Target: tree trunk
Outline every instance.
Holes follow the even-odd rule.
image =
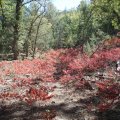
[[[0,7],[2,14],[2,21],[1,19],[2,25],[2,29],[4,32],[5,26],[5,16],[2,3],[2,0],[0,0]]]
[[[38,15],[34,18],[32,20],[30,24],[30,26],[28,30],[27,37],[25,43],[25,49],[26,57],[28,57],[28,55],[29,49],[28,51],[29,47],[29,41],[31,41],[31,37],[32,29],[34,24],[39,18],[43,16],[44,10],[42,13]],[[37,29],[39,29],[38,27]],[[34,38],[36,39],[38,38]],[[45,9],[45,8],[44,7],[44,9]],[[40,20],[40,22],[41,22],[41,21]],[[37,32],[37,34],[38,34],[38,33]],[[36,41],[37,40],[35,40],[35,41]],[[36,45],[36,42],[35,43]],[[34,51],[35,51],[35,50],[34,49]]]
[[[14,54],[14,58],[12,59],[16,60],[17,59],[19,54],[18,47],[19,33],[19,27],[20,15],[21,13],[20,12],[22,5],[22,0],[16,0],[16,6],[15,19],[16,20],[14,26],[14,35],[13,46],[12,50]]]
[[[34,58],[35,56],[36,48],[38,35],[41,23],[42,23],[42,20],[44,16],[45,10],[45,5],[44,8],[42,9],[44,9],[42,13],[39,15],[40,19],[39,24],[38,22],[37,30],[34,42],[33,49],[33,53],[32,57]]]
[[[35,54],[37,41],[39,30],[42,20],[43,16],[41,16],[39,23],[37,27],[37,31],[34,42],[33,51],[33,59],[35,56]]]

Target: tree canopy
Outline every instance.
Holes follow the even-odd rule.
[[[120,0],[93,0],[89,3],[82,1],[80,2],[79,6],[75,9],[59,11],[50,0],[0,0],[0,53],[14,53],[14,59],[17,59],[20,52],[27,54],[26,57],[30,55],[34,58],[37,49],[42,50],[40,51],[45,51],[52,48],[52,49],[65,48],[80,46],[84,47],[88,52],[92,51],[91,48],[95,49],[93,48],[101,41],[109,38],[116,35],[120,30]]]

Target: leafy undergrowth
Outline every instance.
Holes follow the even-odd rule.
[[[52,50],[48,52],[47,52],[43,55],[44,57],[40,59],[28,60],[27,59],[22,61],[18,60],[14,61],[4,61],[0,62],[0,97],[1,101],[9,100],[14,99],[16,100],[25,102],[31,105],[35,102],[40,100],[44,101],[49,99],[55,95],[53,95],[49,94],[49,91],[54,90],[55,86],[50,88],[41,84],[43,83],[50,82],[54,83],[59,81],[60,83],[65,85],[66,86],[70,84],[72,84],[76,89],[80,89],[78,91],[87,90],[91,91],[89,97],[90,95],[89,99],[95,97],[97,102],[96,106],[91,101],[88,106],[91,106],[87,109],[92,109],[93,105],[94,106],[96,110],[103,111],[113,108],[115,105],[119,103],[120,95],[119,73],[117,73],[112,69],[111,64],[116,61],[120,59],[120,48],[118,47],[117,47],[120,42],[120,39],[113,39],[113,41],[117,41],[117,43],[113,42],[114,47],[108,46],[112,44],[107,44],[107,49],[104,48],[101,50],[96,51],[93,55],[89,57],[85,53],[81,53],[80,49],[79,48],[75,49],[75,48],[66,49]],[[107,79],[106,76],[99,74],[89,80],[85,77],[91,73],[93,77],[95,72],[101,70],[99,69],[105,70],[107,74]],[[95,79],[97,76],[99,79]],[[115,44],[117,44],[118,45],[116,47]]]

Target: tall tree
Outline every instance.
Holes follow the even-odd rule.
[[[2,0],[0,0],[0,6],[1,12],[1,16],[2,28],[4,32],[5,24],[5,16],[3,8]]]
[[[120,1],[118,0],[94,0],[91,5],[94,9],[94,19],[97,24],[98,24],[100,29],[106,33],[112,35],[116,34],[116,32],[120,30]]]
[[[91,10],[89,4],[88,4],[84,1],[82,1],[79,6],[78,8],[79,14],[79,21],[77,35],[77,43],[75,44],[80,45],[84,45],[88,40],[89,42],[89,37],[91,36],[93,27],[92,22],[92,8]]]
[[[41,7],[37,8],[43,11],[38,15],[37,16],[36,18],[31,21],[30,27],[28,32],[28,36],[27,39],[29,39],[30,34],[31,36],[31,31],[34,23],[37,19],[41,17],[45,11],[45,9],[44,11],[45,5],[47,0],[31,0],[24,2],[24,0],[17,0],[16,2],[15,17],[14,32],[14,37],[12,50],[14,54],[14,59],[17,59],[19,51],[18,48],[19,34],[20,26],[19,28],[20,21],[21,11],[22,5],[23,7],[26,3],[27,4],[31,2],[35,2],[34,1],[38,3],[40,6]],[[35,50],[36,44],[38,32],[39,27],[38,29],[37,27],[37,29],[34,45],[34,52]],[[26,56],[28,56],[28,40],[24,41],[26,42]],[[39,12],[39,11],[38,9],[38,14]],[[40,26],[39,24],[38,27]]]
[[[16,0],[15,14],[15,18],[14,31],[14,38],[13,43],[12,50],[14,54],[14,58],[12,58],[16,60],[18,57],[18,53],[19,55],[18,51],[19,53],[18,48],[19,34],[19,23],[20,25],[19,21],[20,23],[21,9],[23,1],[23,0]]]
[[[40,27],[43,23],[43,18],[45,17],[46,11],[46,6],[48,1],[46,0],[42,0],[40,1],[35,2],[32,4],[30,4],[29,9],[29,13],[28,17],[29,15],[28,25],[27,30],[28,28],[27,35],[25,41],[24,48],[26,55],[27,58],[29,51],[30,48],[32,52],[32,56],[34,57],[37,44],[38,36],[39,33],[40,35]]]

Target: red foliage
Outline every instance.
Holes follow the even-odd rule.
[[[1,84],[9,84],[3,79],[9,76],[13,81],[12,88],[16,89],[17,88],[23,89],[24,86],[27,86],[29,88],[24,95],[21,95],[17,93],[7,93],[1,94],[0,98],[5,97],[3,98],[13,97],[17,97],[28,102],[29,104],[37,100],[45,100],[50,98],[53,96],[49,96],[47,90],[49,88],[44,88],[40,86],[39,85],[39,89],[37,89],[33,87],[30,86],[34,84],[34,80],[35,78],[40,82],[44,82],[48,81],[51,82],[55,82],[57,78],[58,79],[63,83],[67,83],[70,81],[78,81],[74,83],[76,87],[80,87],[84,89],[90,88],[92,90],[91,82],[86,81],[82,79],[84,75],[88,72],[95,71],[100,68],[102,67],[106,67],[108,64],[108,62],[112,62],[117,60],[120,59],[120,48],[115,47],[111,47],[111,49],[104,49],[100,51],[97,51],[90,57],[80,51],[80,49],[76,48],[65,49],[53,50],[49,51],[44,54],[42,59],[27,60],[27,59],[23,61],[15,60],[17,61],[8,62],[6,61],[0,62],[0,68],[1,66],[0,72],[1,80]],[[104,99],[108,99],[112,101],[119,98],[120,90],[117,88],[120,88],[119,84],[118,83],[114,83],[110,84],[105,81],[101,82],[96,82],[96,85],[98,88],[97,94]],[[115,37],[111,43],[111,40],[104,43],[105,47],[106,45],[108,46],[113,44],[117,46],[119,42],[120,44],[120,39],[116,38]],[[103,105],[97,106],[101,109],[105,109],[105,108],[110,105],[106,103],[105,105],[101,104]],[[58,76],[60,77],[55,77]]]
[[[116,47],[120,47],[120,39],[115,37],[115,38],[107,40],[106,39],[103,43],[103,47],[104,49],[108,49]]]
[[[110,85],[108,82],[108,84],[104,84],[107,82],[99,83],[97,81],[96,86],[97,84],[99,94],[100,94],[104,97],[108,99],[114,99],[119,96],[120,90],[120,86],[117,82],[116,84],[114,83]]]
[[[102,103],[98,105],[98,108],[100,112],[103,112],[110,108],[111,104],[106,104]]]
[[[66,55],[64,52],[59,58],[60,58],[61,67],[59,68],[63,70],[60,71],[63,71],[64,75],[61,77],[61,81],[63,82],[67,80],[67,81],[74,80],[78,79],[78,80],[82,78],[86,72],[92,71],[96,71],[98,69],[102,67],[106,67],[108,63],[108,62],[112,62],[118,60],[120,57],[120,48],[112,48],[111,50],[107,51],[100,51],[93,54],[93,57],[92,55],[90,59],[86,54],[84,54],[80,55],[80,52],[77,52],[73,49],[74,52],[73,53],[75,52],[77,53],[72,55],[70,50],[70,54],[68,50]],[[70,78],[71,76],[71,80]]]
[[[105,100],[103,101],[105,102],[99,105],[98,106],[99,110],[102,111],[103,111],[110,108],[114,105],[114,101],[118,100],[119,101],[120,87],[119,83],[115,83],[108,81],[110,82],[103,81],[105,82],[96,82],[96,84],[98,88],[98,90],[97,95],[101,97],[101,100]]]
[[[46,100],[51,98],[52,97],[54,96],[52,95],[48,95],[47,90],[43,85],[40,89],[32,88],[29,89],[29,91],[26,91],[25,99],[24,100],[29,104],[30,104],[35,101],[38,100]]]

